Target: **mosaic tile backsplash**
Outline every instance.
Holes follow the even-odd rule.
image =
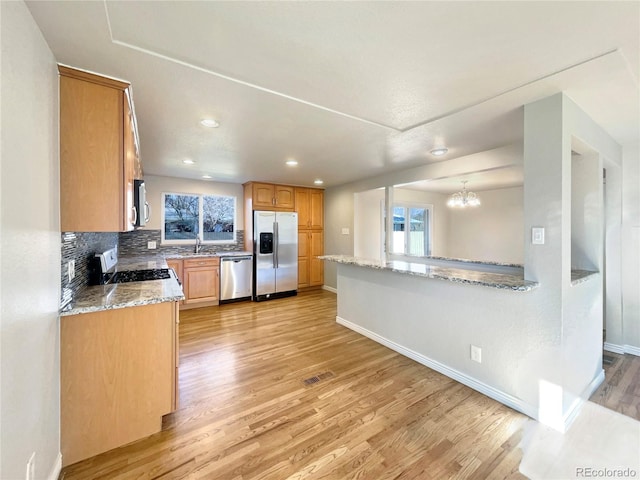
[[[161,230],[142,229],[129,232],[119,233],[119,255],[152,254],[184,254],[193,252],[195,244],[195,240],[188,245],[161,245]],[[244,231],[238,230],[236,233],[236,242],[232,244],[203,244],[201,248],[201,253],[211,253],[229,251],[244,251]],[[158,249],[152,250],[147,248],[148,241],[155,241]]]
[[[75,296],[78,291],[87,286],[89,277],[88,266],[89,258],[96,252],[103,251],[115,247],[118,243],[118,233],[74,232],[63,232],[61,236],[61,289],[62,295],[61,302],[61,306],[66,303]],[[75,260],[75,278],[69,283],[68,276],[67,265],[70,260]]]

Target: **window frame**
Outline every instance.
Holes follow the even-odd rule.
[[[393,212],[389,224],[391,228],[391,233],[390,238],[392,243],[389,247],[389,255],[396,257],[411,257],[415,258],[430,257],[433,250],[433,238],[432,234],[433,226],[433,204],[428,204],[409,202],[393,202],[391,209],[391,213],[396,208],[403,208],[405,212],[405,228],[403,233],[404,243],[402,253],[394,253],[394,247]],[[409,236],[411,231],[410,226],[410,213],[411,209],[425,209],[428,213],[428,220],[425,224],[425,231],[426,236],[425,251],[425,255],[413,255],[408,252],[409,246]],[[407,220],[409,217],[409,228],[407,228]]]
[[[162,192],[161,197],[161,245],[191,245],[196,241],[196,236],[190,239],[167,239],[165,236],[165,199],[167,195],[176,195],[198,197],[198,235],[201,239],[202,245],[225,245],[237,243],[237,206],[238,202],[236,196],[230,195],[210,194],[202,193],[172,192]],[[233,199],[233,238],[226,240],[204,240],[204,234],[203,230],[204,224],[204,197],[220,197]]]

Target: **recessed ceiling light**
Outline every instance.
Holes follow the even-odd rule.
[[[314,184],[318,185],[322,185],[324,183],[323,180],[319,179],[315,179],[317,180],[314,180]]]
[[[206,179],[210,179],[213,177],[210,175],[206,174],[201,176],[203,177],[201,178]]]
[[[191,159],[185,159],[182,161],[184,164],[191,165],[195,164],[195,161]]]
[[[284,162],[289,166],[297,166],[298,164],[299,163],[295,160],[291,159]]]
[[[441,156],[447,153],[449,149],[445,148],[438,148],[431,150],[431,152],[430,153],[435,156]]]
[[[199,122],[204,126],[210,128],[216,128],[220,126],[219,122],[213,119],[204,119]]]

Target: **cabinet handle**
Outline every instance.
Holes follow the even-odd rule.
[[[272,205],[276,205],[276,198],[274,197],[272,197]]]

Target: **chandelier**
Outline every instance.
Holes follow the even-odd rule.
[[[462,181],[463,187],[462,191],[452,194],[447,203],[448,207],[461,208],[466,208],[467,206],[474,207],[478,206],[481,204],[480,200],[475,193],[467,190],[466,185],[467,181]]]

